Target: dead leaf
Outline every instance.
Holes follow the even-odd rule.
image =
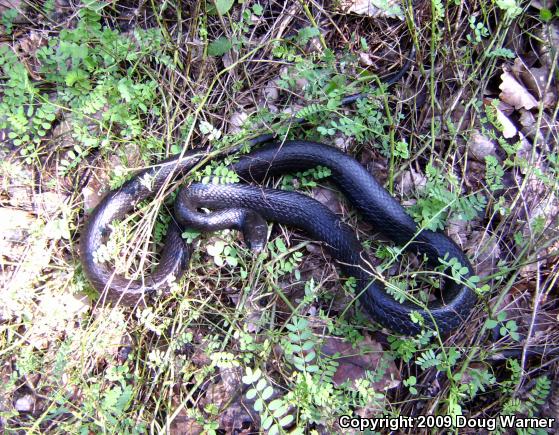
[[[196,419],[188,416],[183,413],[178,414],[170,424],[169,431],[169,435],[199,435],[203,433],[204,429],[202,425],[198,423]]]
[[[361,52],[359,54],[359,61],[362,66],[372,66],[374,63],[369,53]]]
[[[403,20],[403,14],[398,1],[396,0],[342,0],[339,4],[339,10],[343,13],[347,14],[351,13],[373,17],[397,17]]]
[[[468,246],[466,250],[470,257],[475,259],[475,267],[476,275],[483,277],[493,274],[498,270],[497,265],[501,255],[501,250],[497,238],[483,231],[478,231],[472,233],[468,240]]]
[[[44,79],[40,76],[41,65],[36,56],[36,52],[42,47],[48,45],[48,39],[44,37],[42,32],[32,31],[26,37],[21,39],[15,46],[15,49],[22,61],[27,65],[27,69],[31,76],[36,80],[40,80]]]
[[[401,383],[400,373],[396,367],[395,363],[384,358],[385,353],[382,348],[381,344],[367,337],[355,347],[339,338],[335,337],[327,337],[321,348],[321,352],[326,355],[332,356],[337,353],[342,355],[336,359],[339,365],[333,378],[334,384],[338,386],[348,381],[352,382],[365,377],[367,371],[373,371],[384,370],[384,374],[381,379],[372,384],[377,391],[387,390],[396,387]]]
[[[398,186],[398,191],[403,195],[408,195],[412,193],[425,187],[427,180],[426,176],[421,172],[416,171],[416,170],[412,168],[405,171],[399,176],[397,180]]]
[[[466,235],[469,234],[468,227],[468,222],[458,217],[452,217],[447,224],[447,232],[449,237],[460,246],[464,246],[467,239]]]
[[[501,77],[502,82],[499,86],[502,92],[500,93],[499,98],[503,101],[513,106],[517,109],[523,108],[529,110],[537,106],[537,101],[523,85],[517,81],[513,75],[509,71],[504,71]]]
[[[512,70],[514,74],[531,93],[537,100],[542,101],[545,108],[549,108],[554,106],[557,100],[556,95],[551,87],[544,94],[550,74],[549,68],[545,67],[537,68],[529,68],[520,58],[516,58],[513,65]]]
[[[325,206],[334,213],[339,214],[342,212],[342,208],[340,204],[340,201],[336,192],[330,189],[319,187],[313,188],[312,194],[313,198]]]
[[[484,162],[486,156],[495,155],[496,149],[496,145],[494,141],[483,135],[477,130],[474,130],[470,136],[468,142],[468,148],[471,153],[473,158],[481,162]]]
[[[536,124],[536,120],[533,114],[529,111],[522,109],[520,109],[520,116],[519,121],[522,126],[528,129],[531,129]]]
[[[248,114],[246,112],[242,111],[237,111],[232,114],[230,119],[229,132],[230,133],[234,134],[240,132],[242,127],[248,118]]]
[[[268,102],[272,102],[276,101],[279,97],[279,87],[276,82],[275,80],[269,82],[268,83],[264,88],[262,92],[263,93],[264,101]]]
[[[541,68],[531,68],[521,72],[521,78],[530,92],[535,95],[538,99],[542,100],[544,108],[549,108],[553,107],[558,99],[551,86],[550,86],[545,94],[544,91],[546,88],[549,75],[549,70],[544,67]]]
[[[253,423],[258,420],[247,411],[248,407],[244,407],[239,402],[234,402],[219,414],[219,426],[221,430],[225,431],[225,433],[230,434],[255,433],[254,430],[250,431],[242,428],[247,426],[255,428]],[[247,430],[247,432],[243,432],[243,430]]]
[[[515,136],[518,132],[515,126],[500,108],[496,108],[496,115],[497,119],[503,128],[502,133],[504,138],[511,138]]]
[[[559,47],[559,25],[555,19],[543,26],[538,26],[534,29],[535,41],[541,41],[536,47],[539,57],[539,59],[542,65],[551,69],[555,68],[554,62],[556,62],[555,53],[556,52],[555,47]]]

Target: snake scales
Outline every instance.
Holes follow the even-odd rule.
[[[437,327],[441,334],[446,334],[456,329],[468,315],[477,300],[476,294],[466,285],[447,279],[442,298],[430,304],[426,309],[410,301],[400,303],[387,293],[383,284],[373,278],[367,271],[369,262],[353,230],[324,206],[305,195],[246,184],[218,185],[194,184],[181,189],[175,202],[175,220],[171,220],[159,264],[154,272],[140,280],[130,280],[115,274],[108,266],[95,261],[94,253],[102,244],[109,231],[109,225],[115,219],[122,218],[139,202],[155,195],[164,187],[170,178],[186,174],[207,155],[203,149],[194,149],[140,172],[120,188],[109,193],[91,214],[82,233],[80,245],[80,254],[85,273],[93,285],[107,300],[132,305],[142,302],[145,296],[159,289],[165,289],[171,275],[178,279],[187,267],[190,255],[190,248],[181,237],[181,227],[190,226],[206,231],[224,228],[242,229],[250,243],[258,243],[265,231],[265,221],[269,220],[300,228],[315,240],[323,241],[345,275],[356,278],[356,293],[365,309],[376,321],[397,332],[411,335],[421,331],[420,325],[411,321],[410,313],[415,310],[423,316],[426,327]],[[331,169],[332,179],[366,221],[385,237],[411,251],[426,255],[434,266],[440,257],[455,258],[468,269],[467,277],[472,274],[471,266],[461,249],[444,234],[427,230],[420,230],[402,206],[352,157],[327,145],[304,141],[288,141],[281,143],[271,143],[243,157],[231,167],[243,180],[259,182],[272,175],[305,170],[320,165]],[[204,214],[197,211],[202,207],[213,209],[214,213]],[[151,186],[146,186],[145,177],[151,177]]]

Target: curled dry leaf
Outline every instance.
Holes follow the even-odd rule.
[[[497,119],[503,128],[502,133],[504,138],[511,138],[515,136],[518,132],[515,126],[500,108],[496,108],[496,115]]]
[[[545,108],[549,108],[554,106],[557,100],[557,98],[551,87],[546,90],[550,72],[546,66],[539,68],[528,68],[526,64],[519,58],[516,58],[513,65],[512,70],[514,74],[531,93],[538,100],[542,101]]]
[[[511,105],[518,109],[522,108],[529,110],[537,106],[537,101],[523,85],[517,81],[513,75],[505,70],[501,76],[501,83],[499,87],[502,91],[499,96],[502,101]]]
[[[540,99],[543,100],[543,104],[544,108],[553,108],[557,100],[557,95],[553,92],[551,86],[546,92],[546,88],[549,76],[549,70],[544,67],[540,68],[531,68],[522,72],[521,77],[529,90]]]

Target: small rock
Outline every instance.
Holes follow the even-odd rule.
[[[20,412],[30,412],[32,411],[34,407],[35,401],[34,397],[30,394],[26,394],[15,401],[14,406],[15,409]]]
[[[481,134],[478,130],[474,130],[470,137],[468,142],[468,146],[473,158],[481,162],[485,162],[485,157],[496,154],[496,144],[492,140]]]

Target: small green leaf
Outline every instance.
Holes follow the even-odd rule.
[[[288,425],[292,422],[294,418],[293,415],[289,414],[285,416],[279,421],[279,424],[283,427],[287,426]]]
[[[215,0],[215,4],[218,11],[220,15],[223,15],[227,13],[231,8],[233,6],[234,0]]]
[[[216,57],[221,56],[228,52],[232,47],[232,42],[228,39],[223,36],[211,42],[208,46],[208,55]]]
[[[218,240],[212,245],[208,245],[206,249],[208,254],[211,256],[215,257],[220,255],[223,252],[225,245],[224,241]]]
[[[66,76],[65,81],[67,86],[72,86],[75,84],[85,80],[89,77],[88,76],[86,72],[80,69],[76,69],[69,72]]]
[[[273,422],[273,417],[272,415],[268,415],[264,420],[263,419],[261,425],[264,430],[270,429],[269,428]]]
[[[286,414],[287,410],[288,410],[287,406],[284,406],[282,402],[280,405],[282,405],[273,411],[273,415],[275,418],[279,418]]]
[[[256,400],[253,407],[255,411],[260,412],[263,408],[264,404],[263,400],[259,398],[259,399]]]
[[[319,366],[317,365],[311,365],[306,367],[306,371],[309,373],[315,373],[319,371]]]
[[[549,22],[553,17],[552,11],[546,8],[542,8],[541,10],[540,8],[540,18],[545,22]]]
[[[252,6],[252,8],[253,14],[257,16],[261,16],[263,13],[263,8],[261,4],[258,3]]]
[[[269,403],[268,407],[270,411],[274,411],[282,406],[282,400],[280,399],[276,399]]]
[[[306,362],[310,362],[316,357],[316,353],[314,351],[310,351],[304,358],[305,363]]]
[[[273,387],[271,386],[267,386],[262,392],[262,398],[265,400],[267,400],[272,396],[273,392]]]
[[[305,44],[312,38],[318,36],[320,33],[319,29],[315,27],[304,27],[298,31],[297,39],[299,43],[304,45]]]
[[[258,382],[256,386],[256,389],[260,391],[264,389],[266,387],[267,383],[265,379],[263,378],[261,378]]]
[[[287,252],[287,248],[285,244],[282,239],[278,238],[275,241],[276,248],[278,249],[280,253],[285,253]]]

